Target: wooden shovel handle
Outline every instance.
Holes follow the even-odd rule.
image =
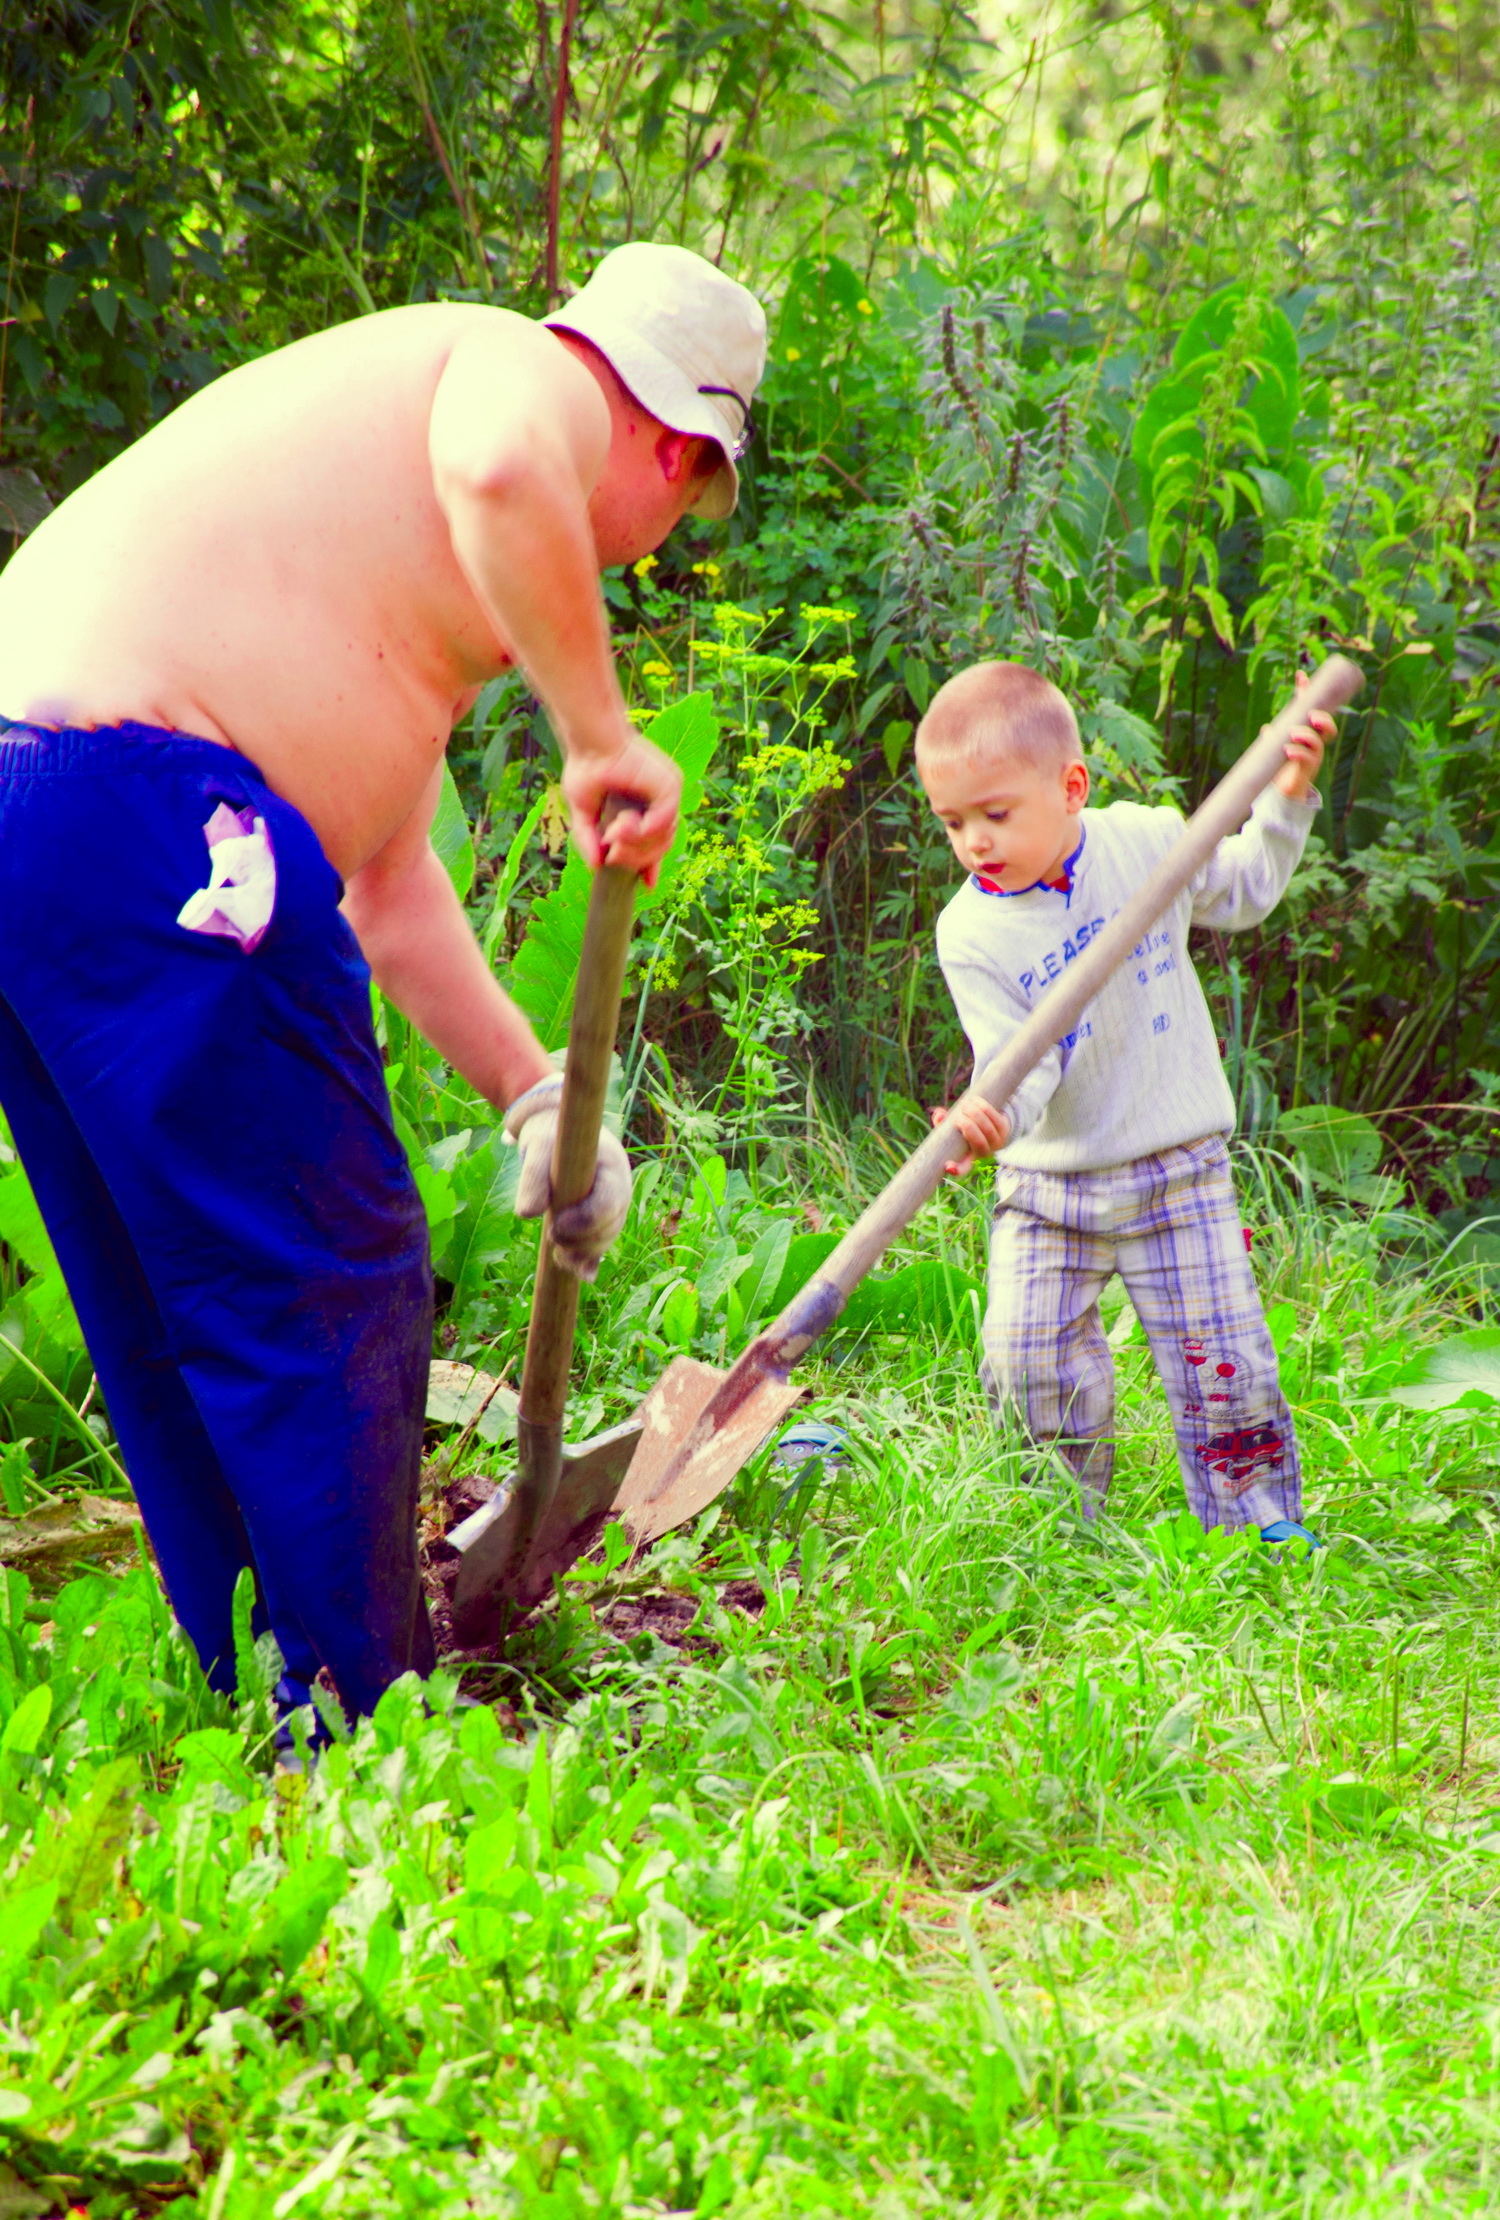
[[[638,873],[606,862],[594,873],[580,959],[552,1168],[553,1208],[561,1208],[585,1198],[592,1187],[615,1042]],[[520,1394],[520,1418],[538,1427],[560,1427],[565,1408],[575,1329],[580,1279],[559,1265],[552,1248],[550,1210],[544,1222]],[[602,830],[620,808],[640,806],[623,797],[610,797],[600,818]]]
[[[1190,819],[1167,857],[1050,989],[1007,1044],[976,1077],[975,1090],[1001,1109],[1041,1058],[1075,1026],[1090,1001],[1211,856],[1220,841],[1243,825],[1255,800],[1284,764],[1286,740],[1314,712],[1333,712],[1349,703],[1364,683],[1359,668],[1337,654],[1323,663],[1307,685],[1270,723]],[[794,1361],[834,1320],[852,1290],[939,1188],[947,1167],[966,1151],[949,1115],[901,1168],[762,1338],[768,1359],[777,1366]]]

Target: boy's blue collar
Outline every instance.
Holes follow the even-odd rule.
[[[1074,849],[1063,863],[1059,877],[1049,880],[1040,879],[1023,888],[1011,890],[1003,888],[979,873],[971,873],[972,883],[983,893],[1009,899],[1039,891],[1061,891],[1065,897],[1065,907],[1070,906],[1077,865],[1084,849],[1086,838],[1086,828],[1081,822],[1079,839]]]

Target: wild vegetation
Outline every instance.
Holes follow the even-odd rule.
[[[1267,927],[1199,950],[1239,1102],[1244,1210],[1307,1454],[1316,1555],[1207,1538],[1182,1513],[1166,1418],[1128,1307],[1114,1315],[1126,1434],[1112,1515],[1089,1531],[993,1428],[972,1375],[985,1216],[977,1182],[944,1192],[807,1376],[849,1448],[835,1465],[752,1464],[720,1511],[637,1566],[606,1552],[487,1665],[455,1658],[424,1705],[402,1687],[306,1781],[271,1775],[267,1654],[244,1642],[235,1702],[211,1696],[165,1611],[76,1327],[19,1165],[0,1163],[1,1849],[0,2209],[21,2214],[731,2214],[1485,2213],[1496,2196],[1494,1572],[1500,1432],[1497,888],[1497,42],[1492,10],[1202,4],[820,13],[789,0],[744,5],[56,1],[0,14],[1,520],[18,531],[208,376],[331,320],[442,292],[539,311],[621,236],[676,238],[719,257],[767,298],[774,342],[741,514],[606,582],[633,703],[688,771],[687,829],[637,932],[616,1105],[642,1169],[632,1223],[584,1304],[572,1430],[621,1417],[674,1351],[730,1352],[887,1174],[967,1067],[930,950],[952,865],[911,778],[913,722],[952,664],[988,652],[1037,660],[1074,694],[1101,790],[1197,798],[1308,661],[1338,645],[1370,678],[1328,761],[1315,845]],[[494,960],[547,1038],[564,1038],[586,877],[567,857],[552,736],[513,682],[488,689],[456,744],[438,840]],[[391,1095],[433,1223],[443,1357],[516,1377],[536,1235],[515,1223],[491,1113],[383,1009]],[[503,1400],[473,1429],[435,1392],[426,1515],[436,1580],[451,1500],[505,1463]]]

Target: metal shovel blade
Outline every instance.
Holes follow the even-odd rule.
[[[638,1548],[694,1518],[714,1500],[808,1390],[771,1371],[745,1382],[742,1363],[729,1373],[683,1356],[674,1360],[639,1407],[642,1435],[611,1511],[624,1521],[632,1544]]]
[[[562,1478],[529,1548],[525,1552],[520,1492],[512,1485],[450,1531],[446,1538],[462,1557],[454,1597],[454,1628],[460,1641],[473,1644],[491,1632],[498,1602],[528,1608],[546,1599],[556,1578],[595,1544],[609,1517],[622,1519],[633,1548],[644,1546],[692,1519],[713,1502],[807,1390],[769,1373],[739,1393],[736,1375],[682,1356],[672,1362],[628,1422],[563,1451]],[[726,1383],[733,1383],[727,1411],[718,1408]]]
[[[559,1485],[523,1558],[522,1506],[518,1489],[513,1484],[451,1530],[446,1539],[462,1556],[454,1596],[454,1626],[461,1643],[478,1642],[490,1628],[495,1605],[501,1598],[525,1608],[542,1601],[551,1591],[553,1579],[590,1547],[604,1524],[642,1434],[640,1416],[576,1445],[564,1445]]]

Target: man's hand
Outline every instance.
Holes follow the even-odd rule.
[[[682,775],[668,756],[641,735],[622,717],[620,746],[614,754],[568,751],[561,783],[571,814],[573,836],[586,862],[595,869],[602,861],[639,871],[646,887],[655,886],[661,862],[675,834],[682,786]],[[622,808],[601,838],[599,815],[609,795],[619,795],[644,806]]]
[[[1326,742],[1333,737],[1336,727],[1334,718],[1325,712],[1313,713],[1306,725],[1295,730],[1285,744],[1287,767],[1277,774],[1274,782],[1285,795],[1296,800],[1305,800],[1313,788],[1322,759]],[[1310,682],[1306,673],[1298,672],[1295,683],[1299,694]]]
[[[946,1167],[947,1176],[957,1176],[968,1172],[977,1160],[990,1157],[1005,1147],[1010,1137],[1011,1127],[1007,1112],[997,1109],[971,1088],[948,1110],[935,1106],[929,1113],[934,1128],[949,1120],[967,1145],[967,1151]]]
[[[600,1133],[595,1175],[590,1192],[580,1201],[557,1211],[552,1220],[553,1249],[560,1265],[589,1282],[595,1278],[600,1257],[618,1236],[628,1214],[633,1179],[627,1154],[616,1136],[605,1127]],[[511,1104],[503,1127],[522,1152],[515,1208],[521,1218],[540,1217],[551,1205],[551,1173],[563,1084],[561,1074],[550,1074]]]

